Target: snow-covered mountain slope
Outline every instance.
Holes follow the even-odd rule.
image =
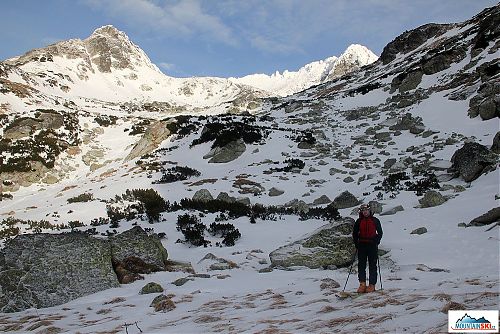
[[[222,78],[175,78],[164,75],[138,46],[132,43],[126,35],[112,26],[104,26],[94,31],[92,35],[84,40],[74,39],[53,44],[45,48],[33,50],[24,55],[3,61],[3,77],[11,82],[26,85],[49,96],[68,99],[84,98],[112,102],[165,102],[170,104],[172,109],[176,107],[191,109],[216,106],[252,94],[258,97],[264,97],[268,94],[253,88],[238,84]]]
[[[315,85],[331,80],[356,70],[363,66],[371,64],[379,58],[367,48],[358,44],[354,44],[349,46],[343,54],[339,57],[330,57],[324,60],[313,62],[304,66],[297,71],[284,71],[283,73],[277,72],[271,75],[261,74],[254,74],[239,78],[230,78],[231,81],[259,88],[265,91],[281,96],[285,96],[293,94]]]
[[[20,333],[35,329],[48,332],[89,333],[111,332],[184,333],[323,333],[327,332],[424,333],[447,332],[448,309],[497,309],[499,297],[499,250],[498,217],[491,219],[490,225],[470,224],[474,219],[498,207],[499,85],[500,6],[496,5],[463,23],[443,25],[429,24],[404,33],[387,45],[378,61],[355,72],[288,97],[262,100],[254,115],[165,118],[163,111],[154,105],[131,112],[117,104],[98,104],[81,99],[75,103],[44,100],[45,111],[36,104],[0,114],[1,177],[0,235],[13,237],[16,233],[57,232],[57,228],[80,225],[79,229],[102,233],[127,230],[135,224],[167,235],[162,241],[171,259],[191,263],[198,276],[182,272],[157,272],[135,282],[73,300],[65,304],[43,309],[0,314],[0,331]],[[291,267],[284,271],[271,266],[270,252],[313,232],[327,222],[315,216],[305,220],[294,213],[231,218],[227,212],[187,209],[165,210],[153,224],[140,215],[117,221],[118,225],[89,226],[94,218],[110,218],[114,206],[135,204],[115,198],[130,189],[151,189],[172,203],[193,197],[200,190],[209,191],[213,197],[227,198],[222,192],[245,203],[308,208],[312,213],[347,190],[358,200],[381,210],[380,218],[384,234],[380,247],[382,291],[352,299],[338,300],[335,296],[346,282],[349,268],[328,267],[324,268]],[[176,223],[186,213],[197,217],[206,227],[215,222],[231,223],[242,234],[233,247],[216,247],[222,238],[203,233],[212,246],[198,248],[186,242]],[[165,313],[152,311],[151,302],[156,295],[139,294],[141,287],[150,282],[160,283],[176,308]],[[466,158],[452,158],[457,151],[473,141],[489,157]],[[237,265],[231,269],[209,270],[208,252]],[[176,175],[177,167],[189,167],[198,171],[169,184],[164,181]],[[358,217],[354,206],[338,209],[346,221]],[[453,161],[467,163],[460,177],[448,170]],[[346,287],[349,292],[357,289],[355,266]],[[26,86],[9,86],[16,94],[33,93]],[[474,169],[479,173],[471,178],[464,176]],[[263,207],[253,206],[254,214]],[[211,159],[229,160],[217,163]]]
[[[126,34],[111,26],[105,26],[96,30],[86,40],[74,39],[56,43],[44,48],[32,50],[23,55],[0,62],[0,77],[7,81],[4,85],[23,85],[35,90],[46,96],[41,100],[52,99],[63,99],[74,100],[83,98],[114,103],[121,103],[125,102],[139,104],[157,102],[164,103],[166,113],[178,113],[187,110],[191,113],[203,109],[225,105],[221,109],[233,107],[235,112],[254,109],[257,99],[271,96],[288,95],[354,70],[378,59],[373,53],[364,47],[357,45],[351,45],[340,58],[333,57],[326,60],[308,64],[297,72],[286,72],[282,75],[277,74],[270,77],[258,75],[237,79],[230,79],[211,77],[176,78],[165,75],[150,60],[143,50],[129,40]]]

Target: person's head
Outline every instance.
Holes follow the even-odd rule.
[[[367,204],[362,204],[359,208],[360,215],[367,217],[371,215],[371,210],[369,205]]]

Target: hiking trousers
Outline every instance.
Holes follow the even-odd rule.
[[[366,282],[366,265],[368,259],[369,271],[369,284],[375,285],[377,281],[377,245],[374,243],[365,243],[359,242],[358,247],[358,278],[360,282]]]

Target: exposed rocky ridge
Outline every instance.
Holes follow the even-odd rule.
[[[70,59],[81,60],[82,73],[98,71],[106,73],[111,73],[112,69],[127,69],[134,70],[137,65],[142,66],[146,66],[160,73],[158,68],[153,64],[144,52],[137,45],[133,44],[125,34],[112,26],[108,25],[97,29],[86,39],[82,40],[78,39],[73,39],[52,44],[44,48],[36,49],[32,50],[21,56],[6,60],[5,63],[12,66],[21,66],[29,62],[54,62],[54,57],[64,57]]]

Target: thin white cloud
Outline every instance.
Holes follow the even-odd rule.
[[[277,40],[272,40],[262,36],[249,37],[251,45],[257,49],[271,53],[279,53],[286,54],[292,52],[302,52],[302,50],[298,49],[297,46],[292,45],[287,43],[282,43]]]
[[[297,52],[303,52],[323,43],[331,43],[333,49],[343,48],[352,43],[361,43],[365,41],[388,42],[402,31],[432,21],[439,22],[454,17],[458,19],[459,13],[476,2],[483,2],[486,6],[492,0],[442,0],[438,2],[431,0],[422,0],[413,2],[394,0],[251,0],[80,0],[92,7],[120,19],[128,24],[132,23],[150,31],[155,31],[163,36],[178,36],[204,42],[209,45],[214,41],[239,48],[249,47],[268,53],[291,54]],[[340,42],[344,45],[333,45]]]
[[[167,35],[172,36],[196,37],[201,35],[206,39],[220,42],[231,45],[236,45],[238,42],[233,33],[232,29],[221,21],[217,16],[207,13],[201,5],[201,0],[160,1],[144,0],[81,0],[87,5],[96,10],[102,11],[108,15],[121,20],[129,24],[134,24],[143,28]]]
[[[175,65],[171,63],[161,62],[158,65],[163,69],[164,69],[168,71],[175,69]]]

